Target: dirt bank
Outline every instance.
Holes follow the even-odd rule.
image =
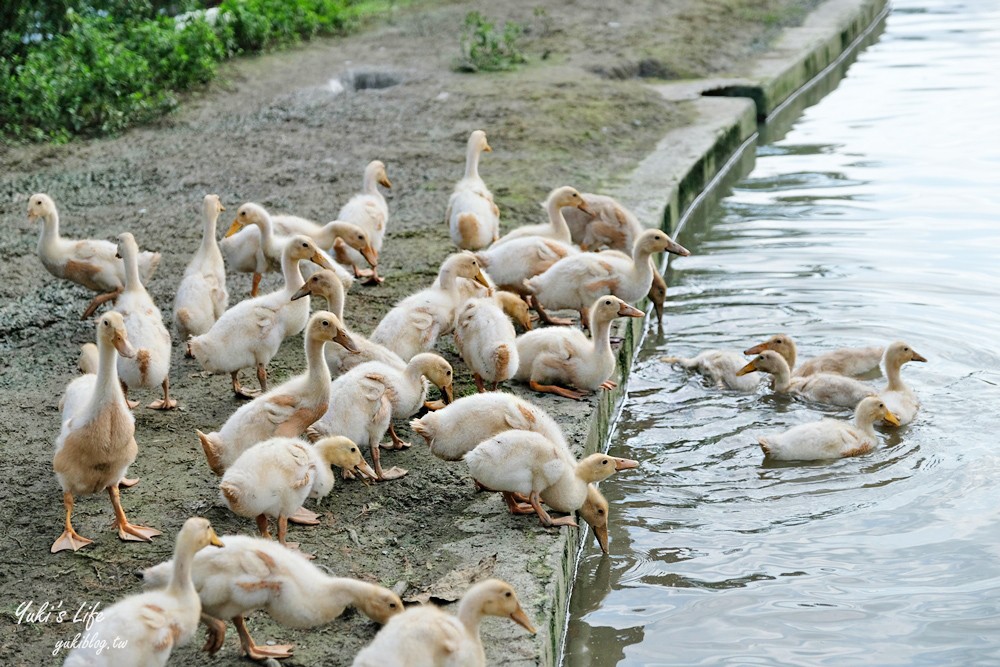
[[[139,587],[134,571],[170,556],[173,535],[187,516],[206,515],[221,533],[253,530],[222,507],[193,430],[217,428],[237,406],[224,377],[205,377],[175,348],[171,381],[183,409],[162,415],[140,407],[136,413],[140,456],[130,472],[143,481],[122,495],[130,518],[165,532],[152,545],[120,543],[109,529],[112,513],[105,497],[83,498],[76,504],[76,525],[96,543],[75,555],[47,553],[63,521],[59,489],[51,470],[51,448],[59,429],[58,397],[75,372],[78,345],[93,339],[93,322],[77,320],[90,295],[47,275],[34,253],[39,229],[25,220],[27,196],[48,191],[59,205],[65,235],[111,239],[128,228],[143,246],[163,252],[162,266],[148,287],[168,318],[175,285],[200,236],[199,203],[205,192],[218,192],[231,213],[241,201],[257,201],[272,209],[327,221],[360,185],[361,170],[370,158],[385,160],[392,182],[389,232],[380,267],[387,280],[381,288],[356,287],[348,297],[347,317],[354,329],[367,333],[394,301],[431,281],[439,263],[450,251],[443,215],[447,197],[461,170],[468,131],[486,128],[495,152],[484,157],[481,172],[496,194],[505,227],[541,219],[538,203],[557,184],[598,191],[626,175],[662,135],[692,119],[686,103],[668,103],[634,76],[740,76],[783,23],[800,17],[810,2],[747,0],[647,0],[609,9],[599,0],[570,2],[497,0],[425,5],[396,14],[356,36],[228,65],[218,85],[188,101],[180,112],[155,125],[109,140],[12,149],[0,156],[0,212],[7,232],[0,247],[0,422],[0,465],[8,482],[0,487],[0,522],[5,529],[0,660],[3,665],[48,664],[57,641],[70,639],[79,629],[53,622],[15,625],[17,606],[26,601],[58,603],[74,611],[80,604],[111,601]],[[510,537],[543,543],[547,533],[533,521],[505,516],[495,499],[475,494],[462,465],[445,465],[419,447],[386,455],[387,463],[410,469],[407,478],[381,485],[341,484],[322,504],[323,526],[295,530],[294,537],[334,573],[352,575],[413,591],[464,564],[475,548],[524,549]],[[512,74],[454,74],[461,22],[469,9],[527,25],[522,44],[532,63]],[[256,639],[296,642],[295,664],[346,665],[377,628],[365,618],[350,612],[343,621],[309,632],[284,631],[259,614],[250,623]],[[520,630],[497,623],[486,628],[486,638],[522,638],[488,649],[492,658],[534,664],[534,654]],[[233,635],[217,657],[195,656],[200,641],[177,653],[177,664],[241,664]],[[270,367],[276,382],[302,367],[301,337],[288,341]],[[372,69],[388,73],[395,86],[353,91],[348,74]],[[248,276],[231,274],[230,292],[239,299],[250,285]],[[467,371],[458,361],[457,395],[472,391]],[[566,426],[571,437],[580,438],[586,425],[578,419]],[[529,576],[546,576],[543,560],[528,566]],[[441,341],[442,352],[455,362],[451,341]],[[542,401],[555,412],[570,413],[562,403]],[[343,78],[347,90],[338,91],[329,81]],[[480,519],[464,520],[471,508]]]

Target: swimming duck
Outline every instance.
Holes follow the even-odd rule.
[[[273,437],[297,437],[326,412],[330,398],[331,376],[324,357],[323,348],[327,342],[334,342],[350,350],[356,349],[335,315],[327,311],[319,311],[311,317],[305,336],[306,371],[242,406],[226,421],[219,431],[207,434],[196,431],[211,469],[218,475],[223,474],[239,455],[255,444]]]
[[[586,212],[590,212],[577,189],[568,186],[564,186],[551,191],[543,205],[548,214],[549,222],[545,224],[524,225],[513,230],[496,241],[494,245],[500,245],[519,238],[536,237],[552,239],[568,245],[572,242],[570,230],[562,212],[562,208],[574,208]]]
[[[391,350],[407,361],[417,354],[431,350],[439,336],[451,332],[454,325],[455,313],[463,299],[457,283],[458,278],[469,278],[488,288],[489,284],[483,274],[480,262],[471,252],[461,252],[449,256],[442,264],[438,275],[439,285],[422,290],[402,300],[382,319],[370,336],[370,340]]]
[[[378,361],[401,368],[405,367],[405,362],[395,353],[385,347],[372,342],[363,336],[344,327],[357,349],[356,353],[339,346],[326,346],[325,350],[326,360],[331,372],[332,377],[336,378],[354,367],[370,361]],[[326,270],[320,270],[310,276],[301,289],[292,296],[292,300],[310,296],[319,296],[326,300],[328,309],[336,315],[343,322],[343,310],[345,297],[341,283],[333,272]]]
[[[353,196],[341,209],[338,215],[339,219],[356,224],[368,233],[376,258],[382,247],[389,215],[388,207],[385,198],[378,189],[378,184],[390,189],[392,185],[387,175],[384,163],[378,160],[373,160],[365,168],[361,192]],[[378,274],[377,263],[372,264],[372,269],[363,271],[358,268],[361,258],[351,247],[341,241],[334,246],[335,257],[339,263],[353,266],[355,277],[369,276],[368,284],[380,284],[383,280]]]
[[[892,424],[899,425],[898,421],[880,397],[865,397],[856,407],[853,423],[839,420],[829,419],[798,425],[784,432],[766,437],[759,437],[758,441],[765,456],[777,460],[817,460],[850,457],[868,453],[877,445],[877,439],[873,425],[877,421],[883,419]]]
[[[786,334],[778,334],[765,341],[746,350],[745,355],[758,354],[764,350],[773,350],[779,352],[787,361],[795,376],[807,376],[819,373],[831,373],[853,377],[863,376],[878,371],[884,352],[884,348],[877,346],[858,348],[842,348],[815,357],[796,366],[797,350],[795,341]]]
[[[660,360],[665,363],[675,364],[686,370],[694,371],[707,378],[720,388],[746,392],[753,392],[760,386],[761,375],[757,371],[740,372],[746,365],[746,358],[740,353],[735,351],[711,349],[700,352],[695,357],[689,358],[673,356],[663,356]]]
[[[207,546],[224,547],[207,519],[193,516],[186,521],[177,536],[173,560],[168,571],[162,572],[165,585],[162,589],[130,596],[101,611],[96,621],[87,628],[87,640],[68,655],[63,667],[161,667],[167,663],[173,649],[188,644],[197,629],[202,607],[192,579],[192,562],[199,551]]]
[[[486,658],[479,631],[481,619],[488,615],[511,619],[532,634],[536,631],[520,605],[516,594],[510,585],[497,579],[490,579],[472,585],[459,602],[456,616],[452,616],[432,605],[419,605],[391,618],[371,643],[356,656],[352,667],[385,667],[389,665],[404,667],[486,667]]]
[[[691,254],[660,230],[652,229],[642,233],[636,241],[631,257],[617,251],[605,251],[598,253],[581,253],[564,258],[543,273],[528,280],[527,286],[532,294],[533,305],[538,309],[572,309],[580,311],[581,323],[589,320],[586,310],[599,296],[614,295],[628,303],[634,303],[649,293],[653,278],[652,254],[665,251],[683,256]],[[552,322],[566,324],[570,321],[549,318]]]
[[[116,299],[114,310],[122,315],[129,334],[129,340],[136,349],[135,357],[119,357],[117,362],[118,372],[126,401],[133,408],[139,403],[128,401],[128,388],[162,388],[163,396],[147,406],[157,410],[170,410],[177,407],[177,402],[169,397],[169,378],[171,343],[170,335],[163,323],[161,313],[142,284],[138,268],[138,247],[132,234],[126,232],[119,236],[119,254],[123,261],[126,273],[124,289]]]
[[[134,418],[125,401],[117,373],[116,358],[119,354],[126,357],[134,357],[135,351],[129,342],[124,320],[118,312],[109,312],[97,319],[96,334],[99,359],[96,375],[87,374],[75,379],[68,385],[62,401],[62,427],[55,444],[53,468],[62,489],[65,508],[65,530],[50,548],[52,553],[68,549],[77,550],[93,542],[77,533],[71,523],[75,496],[96,493],[107,490],[114,508],[119,538],[128,541],[148,541],[161,533],[157,530],[129,522],[120,503],[118,485],[137,456],[138,448],[134,438]]]
[[[880,397],[889,409],[897,418],[899,425],[906,425],[913,421],[920,407],[920,403],[913,391],[902,381],[900,373],[902,365],[910,361],[926,362],[926,359],[910,347],[906,342],[896,341],[886,348],[884,359],[885,372],[888,379],[885,389],[880,392]]]
[[[272,217],[262,206],[252,203],[245,203],[239,209],[220,246],[226,260],[226,264],[231,270],[253,274],[251,296],[255,298],[264,272],[283,270],[283,251],[294,237],[277,236]],[[341,279],[346,290],[353,284],[354,276],[344,268],[336,264],[326,252],[316,249],[325,259],[324,267],[335,271]],[[368,236],[354,226],[348,235],[349,242],[363,248]],[[320,228],[311,230],[326,241],[325,230]],[[298,234],[297,236],[310,236],[312,234]]]
[[[471,133],[467,145],[465,174],[457,184],[449,200],[445,216],[448,221],[451,239],[457,247],[467,250],[477,250],[486,247],[499,238],[499,210],[494,201],[492,194],[478,173],[478,165],[481,153],[492,151],[482,130],[477,130]]]
[[[200,335],[207,332],[228,306],[224,261],[216,239],[216,226],[219,215],[224,209],[217,194],[205,195],[202,211],[204,230],[201,244],[188,264],[175,296],[173,320],[182,341],[193,335]]]
[[[473,373],[477,389],[481,392],[486,392],[484,381],[492,383],[494,392],[500,383],[514,376],[519,362],[515,330],[497,300],[490,296],[467,300],[457,314],[454,337],[457,351]],[[522,303],[515,295],[510,296]]]
[[[590,193],[583,193],[582,197],[587,209],[569,209],[564,213],[566,221],[571,233],[572,242],[578,245],[584,250],[594,251],[602,249],[608,249],[629,252],[634,246],[635,240],[645,229],[632,212],[611,197]]]
[[[613,388],[617,385],[610,379],[615,370],[616,360],[610,342],[611,322],[618,317],[642,317],[644,313],[614,296],[601,296],[592,305],[590,328],[593,336],[589,341],[581,330],[551,327],[531,331],[517,337],[517,349],[520,360],[515,379],[527,383],[535,391],[550,393],[579,400],[592,390]]]
[[[204,651],[216,654],[224,644],[227,620],[231,620],[238,631],[243,652],[253,660],[291,657],[294,647],[290,645],[257,645],[247,630],[244,617],[261,608],[279,625],[290,628],[311,628],[327,624],[339,617],[348,606],[353,606],[381,625],[403,610],[403,604],[397,595],[386,588],[350,578],[332,577],[308,561],[300,552],[286,548],[274,541],[240,535],[224,535],[225,549],[199,551],[192,564],[192,578],[202,604],[202,621],[209,629]],[[143,571],[143,586],[154,589],[165,586],[174,563],[168,560]]]
[[[312,435],[343,435],[363,446],[367,444],[370,448],[377,477],[381,480],[397,479],[408,472],[398,466],[386,471],[381,468],[379,451],[383,437],[388,430],[393,444],[388,449],[400,449],[410,447],[409,443],[402,441],[391,427],[391,418],[407,419],[417,413],[424,404],[427,390],[425,377],[441,389],[447,403],[453,399],[453,373],[450,364],[440,356],[430,353],[422,353],[413,357],[403,369],[378,362],[370,362],[357,367],[333,381],[329,409],[311,428]]]
[[[773,375],[772,388],[777,393],[789,393],[807,400],[841,407],[854,408],[863,398],[877,394],[872,387],[850,377],[828,373],[819,373],[804,377],[793,376],[786,361],[779,353],[772,350],[765,350],[743,367],[736,375],[741,375],[755,371],[761,371]]]
[[[373,478],[377,476],[366,463],[357,445],[347,438],[337,436],[322,439],[312,445],[296,438],[276,437],[258,443],[243,451],[226,471],[219,486],[222,499],[232,512],[242,517],[255,518],[262,537],[270,538],[268,522],[270,516],[277,520],[277,538],[281,544],[292,547],[298,545],[286,542],[288,518],[294,514],[307,498],[322,498],[329,494],[335,483],[331,469],[332,465]]]
[[[464,456],[472,476],[483,488],[504,493],[512,510],[521,513],[536,513],[543,526],[577,526],[572,514],[585,504],[589,494],[589,484],[605,479],[617,471],[637,467],[639,462],[600,454],[593,454],[577,462],[562,444],[553,442],[540,433],[518,430],[508,430],[482,442]],[[543,499],[555,509],[570,515],[553,519],[540,504]],[[528,504],[523,508],[511,503],[512,493],[528,497]]]
[[[308,237],[297,236],[284,247],[282,265],[285,284],[283,288],[262,296],[244,300],[224,312],[207,333],[187,340],[188,354],[196,359],[204,370],[214,373],[231,373],[233,392],[238,396],[252,398],[255,394],[241,387],[238,375],[241,368],[255,367],[262,392],[267,390],[267,378],[266,365],[276,353],[285,338],[299,333],[305,326],[309,316],[309,299],[290,299],[305,284],[298,263],[307,259],[329,269],[331,263]]]
[[[38,249],[39,256],[46,269],[54,276],[72,281],[98,293],[85,310],[81,319],[89,318],[100,305],[117,297],[125,286],[125,268],[116,257],[118,247],[112,242],[101,240],[86,240],[72,241],[61,237],[59,230],[59,216],[53,200],[46,194],[38,193],[29,197],[28,218],[31,222],[41,217],[43,223]],[[144,251],[138,257],[139,272],[142,281],[148,281],[156,270],[161,258],[159,253]]]

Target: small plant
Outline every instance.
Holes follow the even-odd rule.
[[[528,61],[518,47],[517,41],[523,32],[522,25],[512,22],[505,22],[502,31],[478,12],[474,11],[466,15],[461,43],[462,59],[456,67],[461,71],[507,71],[519,65]]]

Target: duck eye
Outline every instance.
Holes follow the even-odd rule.
[[[357,449],[354,447],[353,446],[350,450],[351,453],[353,453],[357,452]]]
[[[607,300],[603,303],[606,305],[611,305],[611,301],[609,300]]]
[[[395,602],[390,602],[389,605],[390,608],[395,609],[397,606]]]
[[[110,322],[106,320],[103,323],[105,327],[106,327],[110,326]]]
[[[505,593],[505,597],[509,597],[508,598],[512,597],[512,593],[509,591]]]
[[[608,464],[608,460],[607,459],[603,459],[605,460],[602,460],[602,465],[606,465]]]
[[[326,327],[327,326],[329,326],[329,321],[325,320],[323,322],[322,320],[322,325]]]
[[[446,373],[447,376],[451,376],[452,375],[452,371],[450,370],[449,369]]]

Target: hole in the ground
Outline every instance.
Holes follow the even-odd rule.
[[[342,77],[342,82],[345,88],[356,91],[370,89],[383,89],[397,85],[402,82],[402,77],[397,73],[384,70],[368,69],[355,69],[350,71]]]
[[[607,67],[596,67],[593,71],[604,78],[622,80],[638,78],[652,78],[669,80],[683,78],[664,63],[656,59],[648,58],[642,60],[623,63]]]

